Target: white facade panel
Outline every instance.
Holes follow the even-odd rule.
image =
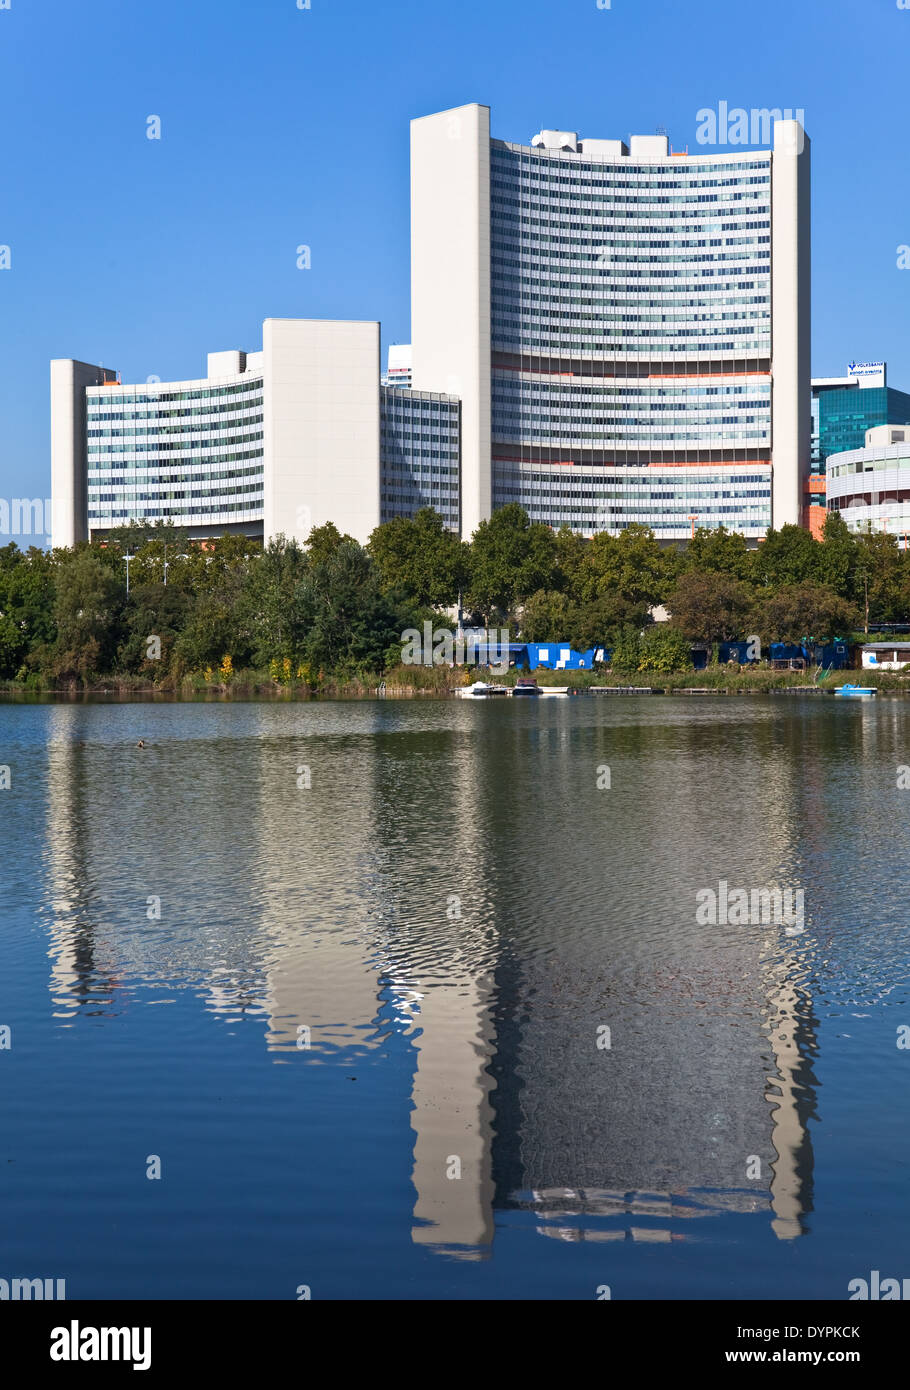
[[[666,159],[669,155],[669,138],[665,135],[631,135],[630,140],[630,159]]]
[[[71,359],[56,359],[51,362],[50,376],[51,394],[51,457],[52,531],[51,542],[54,547],[69,547],[88,539],[87,499],[86,421],[85,388],[113,379],[114,374],[103,368]]]
[[[801,524],[805,481],[810,469],[811,434],[810,143],[799,121],[774,121],[774,151],[772,160],[772,396],[773,526],[779,529],[783,524]]]
[[[207,354],[207,378],[213,379],[236,376],[245,370],[245,354],[238,350],[226,350]]]
[[[457,395],[462,399],[462,534],[468,537],[491,512],[490,223],[490,112],[487,106],[469,105],[411,122],[411,281],[413,389]]]
[[[618,139],[586,138],[579,143],[580,152],[590,157],[606,160],[613,160],[627,156],[629,152],[626,143]]]
[[[330,522],[363,543],[379,523],[379,400],[380,344],[379,324],[374,322],[267,319],[263,328],[264,392],[264,540],[280,534],[305,542],[311,528]]]

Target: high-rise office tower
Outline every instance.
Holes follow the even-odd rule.
[[[574,131],[543,130],[528,146],[491,139],[489,107],[469,105],[412,121],[412,386],[457,395],[462,401],[462,529],[466,536],[497,507],[516,500],[533,519],[589,534],[644,521],[664,541],[686,539],[694,526],[727,526],[757,540],[769,526],[801,521],[810,446],[809,145],[799,121],[774,120],[774,150],[677,155],[664,135],[580,140]]]

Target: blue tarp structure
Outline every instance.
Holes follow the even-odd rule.
[[[731,661],[735,661],[741,664],[748,664],[753,661],[757,661],[759,657],[749,656],[750,642],[743,640],[741,641],[723,642],[719,644],[719,662],[724,663]]]
[[[849,660],[848,643],[842,639],[835,639],[827,643],[804,643],[796,644],[770,643],[769,653],[771,660],[789,660],[802,658],[807,663],[840,670],[847,668]]]
[[[592,648],[580,653],[576,651],[567,643],[526,643],[523,654],[516,658],[516,666],[527,666],[531,671],[540,668],[555,670],[592,670],[596,662],[602,662],[608,658],[603,647]]]
[[[718,654],[720,662],[736,661],[745,666],[766,656],[772,660],[803,660],[809,665],[819,665],[827,668],[846,669],[849,661],[848,643],[841,639],[835,639],[828,643],[801,644],[773,643],[758,657],[749,657],[749,644],[746,640],[719,643]]]

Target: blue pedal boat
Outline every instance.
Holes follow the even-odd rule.
[[[876,687],[863,687],[850,684],[845,684],[834,691],[835,695],[844,698],[863,698],[874,697],[877,693]]]

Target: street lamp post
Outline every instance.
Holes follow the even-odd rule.
[[[698,518],[699,513],[692,515],[688,515],[687,519],[689,519],[691,524],[691,539],[694,540],[695,522]]]
[[[131,560],[135,559],[137,556],[126,554],[124,558],[126,565],[126,594],[129,595],[130,587],[129,567]]]
[[[166,559],[166,543],[165,546],[165,556],[163,568],[164,572],[164,586],[167,587],[167,573],[168,569],[173,562]],[[179,554],[174,558],[181,559],[189,559],[190,557],[186,554]]]

